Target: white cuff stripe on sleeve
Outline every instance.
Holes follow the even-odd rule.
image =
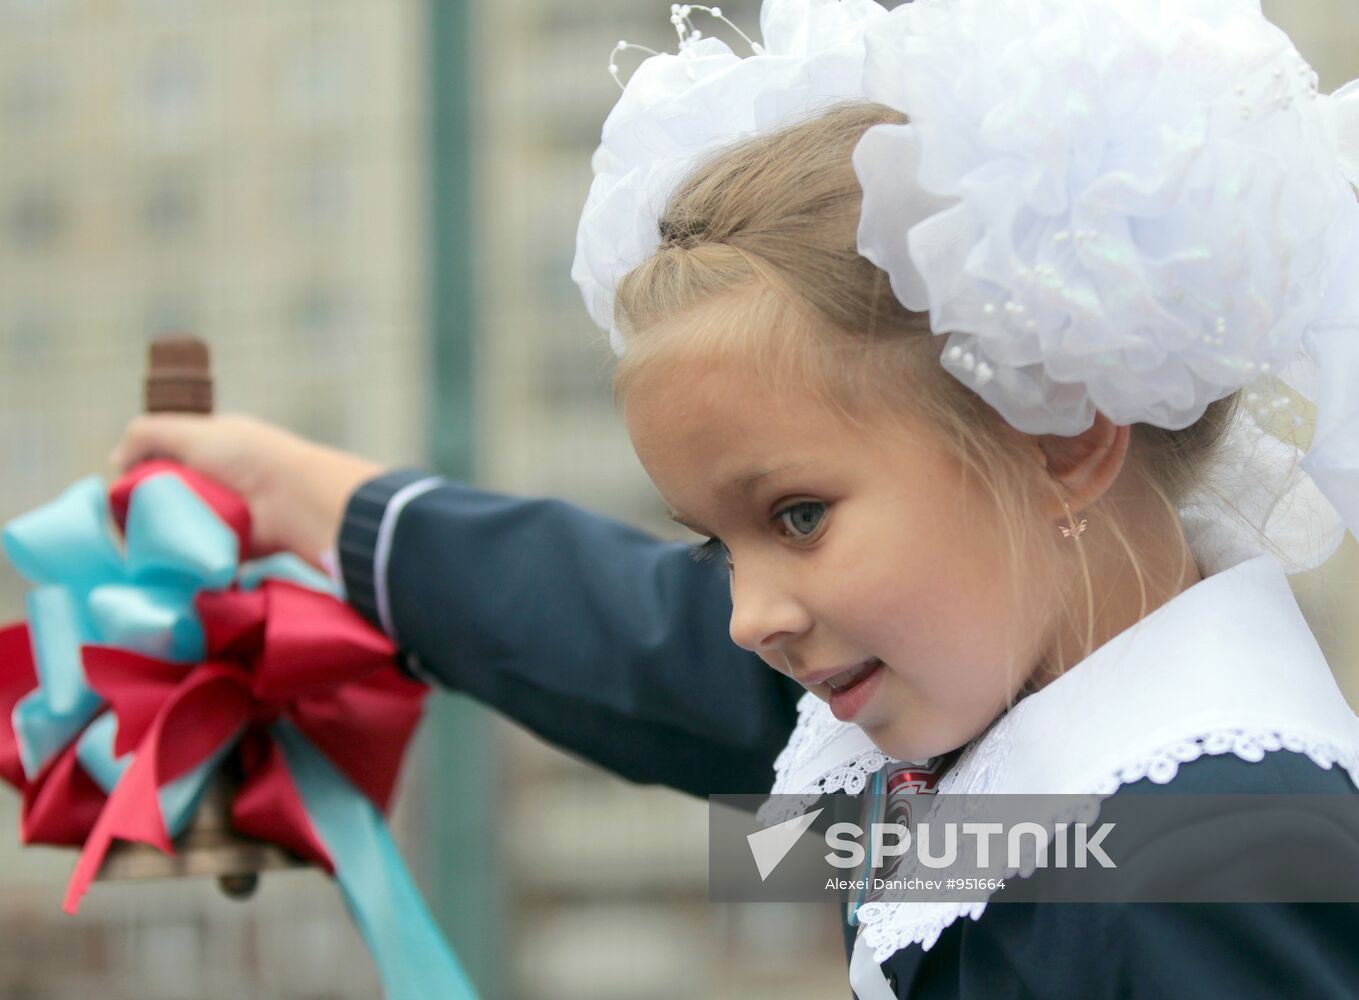
[[[430,476],[406,485],[394,493],[384,509],[377,536],[373,559],[374,588],[378,618],[383,630],[394,642],[399,642],[391,618],[387,578],[389,557],[396,526],[402,511],[408,503],[439,485],[442,477]]]

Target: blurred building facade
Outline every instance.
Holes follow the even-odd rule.
[[[221,408],[247,411],[394,465],[427,461],[430,335],[427,202],[440,178],[429,171],[426,25],[430,0],[245,0],[229,6],[197,0],[0,0],[0,469],[0,519],[25,511],[89,472],[100,470],[122,424],[138,409],[145,339],[167,329],[195,329],[213,342]],[[630,0],[499,0],[472,6],[471,58],[478,333],[475,344],[477,481],[508,492],[559,495],[662,533],[676,534],[635,460],[608,396],[608,350],[586,315],[569,275],[577,216],[589,182],[589,156],[617,89],[604,68],[617,38],[669,48],[668,4]],[[717,906],[707,903],[706,805],[698,799],[626,784],[499,722],[493,734],[505,774],[497,824],[508,832],[501,883],[507,919],[505,994],[521,998],[819,998],[846,993],[837,913],[819,906]],[[374,998],[377,978],[333,887],[315,872],[270,876],[252,904],[225,902],[208,883],[95,887],[75,920],[58,913],[73,854],[20,847],[12,834],[0,838],[0,996],[19,998]],[[1359,12],[1343,0],[1277,0],[1267,5],[1333,86],[1359,73]],[[1355,665],[1355,545],[1298,585],[1334,662]],[[402,843],[418,851],[427,820],[420,791],[439,775],[428,759],[412,761],[395,825]],[[21,587],[7,566],[0,566],[0,621],[19,616]],[[757,24],[757,3],[722,5],[738,24]],[[13,832],[18,802],[0,794],[0,814]],[[1359,701],[1353,667],[1341,678]]]
[[[408,0],[220,4],[190,0],[0,0],[0,469],[0,519],[28,510],[90,472],[111,473],[105,457],[127,420],[140,410],[147,338],[173,329],[198,332],[213,344],[219,408],[258,414],[337,445],[403,463],[421,460],[425,427],[424,190],[424,4]],[[269,875],[249,904],[228,901],[207,881],[95,885],[75,919],[62,915],[59,902],[75,856],[69,852],[17,846],[17,795],[0,794],[0,996],[17,1000],[196,998],[373,998],[380,992],[374,968],[333,884],[318,872]],[[7,563],[0,570],[0,621],[19,617],[21,587]],[[409,820],[396,816],[398,837],[410,844]]]

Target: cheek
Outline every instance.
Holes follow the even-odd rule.
[[[930,495],[896,496],[848,511],[841,530],[816,573],[829,583],[824,606],[837,627],[865,651],[885,658],[901,673],[945,700],[993,699],[1002,688],[1014,689],[1007,679],[1018,672],[1025,651],[1031,651],[1041,628],[1040,602],[1011,584],[1009,545],[997,523],[967,514],[933,490]],[[956,499],[956,489],[945,494]]]
[[[853,621],[870,650],[892,663],[902,679],[942,710],[970,712],[979,704],[1003,703],[1022,681],[1021,650],[1031,649],[1037,629],[1017,606],[1001,559],[984,549],[932,540],[926,545],[912,545],[909,556],[886,553],[881,572],[857,573],[854,599],[842,609],[847,619]]]
[[[836,582],[831,593],[840,620],[854,623],[856,630],[890,636],[917,649],[917,653],[952,659],[964,649],[975,650],[978,640],[1013,625],[1010,587],[1003,571],[1003,562],[991,546],[941,530],[904,530],[893,533],[865,532],[837,546],[834,561],[818,568],[824,579]]]

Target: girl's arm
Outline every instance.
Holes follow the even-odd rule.
[[[552,742],[634,781],[662,783],[694,794],[766,792],[772,782],[774,758],[789,738],[802,688],[735,645],[727,633],[731,601],[724,567],[695,563],[686,544],[660,542],[640,531],[553,499],[511,499],[408,470],[366,481],[350,498],[339,535],[339,560],[351,603],[386,630],[407,653],[412,672],[471,695]]]
[[[110,458],[122,470],[152,456],[174,459],[218,480],[246,500],[253,518],[252,556],[284,550],[313,561],[337,540],[350,601],[394,636],[417,672],[487,703],[546,739],[634,780],[662,783],[700,795],[712,792],[764,793],[773,782],[772,762],[793,728],[801,688],[734,645],[727,634],[731,603],[723,569],[693,562],[685,545],[669,544],[557,501],[510,499],[414,473],[383,474],[381,466],[248,417],[157,414],[135,419]]]

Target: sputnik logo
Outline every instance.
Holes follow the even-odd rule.
[[[824,809],[819,809],[749,835],[747,840],[762,881],[765,881]]]

